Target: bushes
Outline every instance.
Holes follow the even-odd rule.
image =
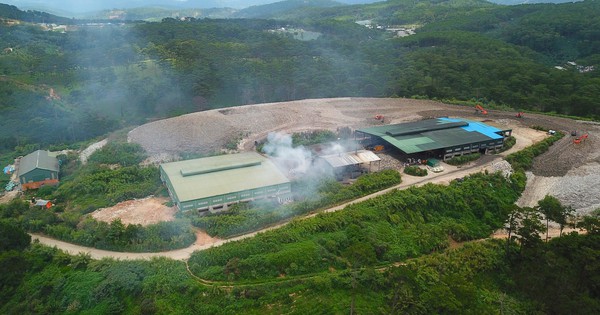
[[[423,169],[417,166],[408,166],[404,168],[404,173],[414,176],[427,176],[428,172],[426,169]]]
[[[564,136],[562,133],[558,132],[556,134],[522,150],[518,152],[513,153],[507,156],[506,159],[512,166],[513,170],[518,171],[524,171],[528,170],[532,167],[533,163],[533,159],[537,156],[547,151],[550,145],[559,140]]]
[[[101,249],[120,251],[149,252],[162,251],[186,247],[192,244],[195,240],[195,236],[187,220],[179,220],[168,222],[162,222],[148,226],[134,225],[125,225],[118,219],[110,223],[98,221],[88,218],[79,223],[79,228],[74,228],[63,223],[55,225],[48,225],[44,227],[44,232],[53,237],[66,241]]]
[[[61,183],[56,192],[55,197],[58,202],[70,201],[75,208],[89,212],[102,207],[110,206],[122,201],[135,198],[140,198],[154,194],[162,187],[157,167],[144,167],[134,166],[111,169],[106,167],[94,166],[90,166],[76,174],[72,180]]]
[[[462,165],[478,159],[481,157],[481,153],[471,153],[473,154],[469,154],[461,156],[457,156],[450,159],[446,161],[447,164],[454,165]]]
[[[337,135],[333,132],[328,130],[315,130],[313,131],[309,131],[298,133],[292,134],[292,144],[294,147],[302,145],[305,146],[333,141],[337,139]]]
[[[230,212],[217,214],[209,214],[205,216],[199,217],[194,214],[189,215],[193,225],[202,229],[212,236],[225,237],[246,233],[303,214],[322,208],[363,196],[397,184],[401,182],[400,174],[393,170],[385,170],[377,173],[366,174],[358,178],[355,183],[349,186],[344,186],[336,181],[323,181],[315,191],[313,182],[295,183],[293,191],[303,191],[296,197],[304,199],[288,205],[280,206],[272,204],[258,202],[254,204],[236,204]]]
[[[494,230],[502,226],[506,215],[504,209],[518,199],[518,193],[513,190],[512,183],[499,174],[475,174],[460,182],[452,182],[450,186],[426,185],[422,187],[399,190],[359,203],[348,206],[344,211],[320,214],[312,218],[292,222],[283,228],[260,234],[254,238],[209,249],[201,253],[194,253],[189,261],[192,272],[203,278],[222,280],[232,277],[237,280],[275,278],[283,274],[294,275],[326,271],[331,268],[338,270],[356,266],[371,266],[392,261],[398,261],[446,248],[449,235],[460,241],[486,237]],[[306,255],[300,259],[291,261],[284,259],[285,255],[297,256],[299,247],[306,249]]]
[[[500,152],[506,151],[512,148],[516,143],[516,138],[513,136],[508,136],[504,141],[502,149],[501,148]]]
[[[89,157],[88,162],[93,163],[113,165],[114,164],[118,164],[122,166],[130,166],[137,165],[147,157],[143,148],[138,143],[128,143],[110,142],[102,148],[94,153]]]

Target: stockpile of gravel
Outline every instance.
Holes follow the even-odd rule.
[[[492,163],[491,168],[491,172],[495,173],[496,172],[500,172],[504,175],[502,176],[508,177],[511,175],[513,171],[511,166],[507,161],[503,160],[498,162]]]
[[[572,206],[576,210],[578,214],[587,214],[600,207],[600,163],[595,163],[582,166],[569,172],[567,175],[559,179],[551,189],[550,194],[556,196],[563,204]]]

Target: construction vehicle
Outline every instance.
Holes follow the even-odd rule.
[[[519,112],[514,116],[517,118],[522,118],[524,117],[524,113],[523,112]]]
[[[487,115],[488,111],[481,106],[480,104],[477,104],[475,105],[476,113],[480,113],[484,115]]]
[[[384,115],[378,114],[374,116],[374,118],[379,121],[384,122]]]
[[[588,133],[584,134],[579,137],[574,139],[573,142],[575,144],[579,144],[583,141],[584,143],[585,141],[588,137]]]

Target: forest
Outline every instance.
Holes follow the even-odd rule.
[[[64,19],[0,4],[0,160],[3,164],[39,148],[80,149],[101,136],[120,130],[109,145],[94,153],[84,165],[75,154],[61,155],[61,186],[40,189],[37,196],[57,201],[51,212],[30,207],[27,200],[0,205],[0,313],[6,314],[191,314],[342,314],[600,314],[600,241],[600,211],[577,220],[578,231],[548,240],[542,238],[550,220],[565,228],[572,219],[572,210],[548,196],[532,208],[513,205],[527,184],[524,171],[531,168],[534,159],[563,136],[559,133],[506,158],[515,171],[508,179],[498,174],[481,173],[452,182],[447,186],[429,185],[394,191],[333,213],[321,213],[306,219],[294,218],[400,183],[400,174],[388,171],[362,177],[349,187],[325,180],[315,193],[274,216],[269,204],[252,208],[246,204],[223,216],[187,217],[148,226],[99,222],[85,215],[99,208],[150,195],[167,196],[156,167],[139,165],[147,157],[139,145],[126,143],[123,136],[129,128],[151,121],[197,111],[248,104],[328,97],[407,97],[456,103],[480,100],[488,108],[508,108],[600,119],[600,95],[600,0],[573,3],[502,6],[478,0],[419,1],[393,0],[365,5],[291,10],[249,19],[166,18],[159,22],[93,23]],[[282,221],[291,221],[285,227],[193,254],[188,262],[160,258],[144,261],[93,260],[88,254],[71,255],[32,241],[27,232],[41,232],[58,239],[107,250],[143,252],[184,248],[195,241],[193,226],[204,228],[213,236],[228,237]],[[365,27],[354,22],[369,19],[378,25],[415,27],[416,34],[400,38],[382,29]],[[308,144],[330,134],[297,136],[294,142]],[[319,36],[307,40],[281,29],[310,31]],[[507,239],[490,239],[491,232],[502,228],[509,234]],[[67,24],[64,32],[41,23]]]
[[[309,17],[303,9],[288,19],[165,19],[161,22],[143,22],[97,26],[78,23],[66,32],[47,31],[32,22],[7,23],[15,18],[14,7],[0,5],[0,48],[0,79],[3,83],[0,87],[0,150],[13,150],[16,145],[33,144],[41,146],[87,140],[114,130],[152,120],[200,110],[239,105],[313,98],[354,96],[371,97],[414,97],[453,101],[484,100],[489,108],[497,106],[573,115],[593,118],[599,115],[598,65],[600,61],[597,17],[600,9],[598,0],[556,5],[552,4],[501,6],[475,1],[453,0],[416,5],[402,1],[391,1],[360,6],[349,6],[348,11],[342,6],[336,16],[327,8],[315,8]],[[382,25],[417,25],[417,35],[400,38],[393,37],[393,33],[361,26],[347,17],[350,11],[358,18],[371,18]],[[292,34],[272,31],[283,28],[297,28],[321,34],[315,40],[297,40]],[[34,125],[47,132],[19,128],[24,124]]]

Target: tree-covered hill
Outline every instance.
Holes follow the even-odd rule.
[[[15,6],[0,3],[0,19],[10,19],[28,22],[41,23],[48,23],[71,24],[73,20],[66,18],[62,17],[43,12],[32,10],[24,11],[20,10]]]
[[[139,22],[127,24],[78,24],[57,32],[46,31],[38,23],[0,23],[0,80],[4,83],[0,89],[0,137],[5,150],[22,143],[52,144],[86,139],[123,126],[139,124],[145,121],[200,110],[238,105],[312,98],[357,96],[372,97],[418,97],[462,100],[481,99],[511,107],[593,117],[600,117],[599,69],[600,65],[599,1],[586,1],[577,3],[500,6],[479,0],[415,1],[395,0],[372,4],[291,10],[275,19],[165,19],[160,22]],[[397,39],[393,32],[383,30],[390,26],[416,27],[416,35]],[[4,6],[4,17],[25,15],[13,7]],[[354,22],[366,19],[381,27],[368,28]],[[23,130],[22,125],[38,126]],[[275,6],[295,3],[286,1]]]

